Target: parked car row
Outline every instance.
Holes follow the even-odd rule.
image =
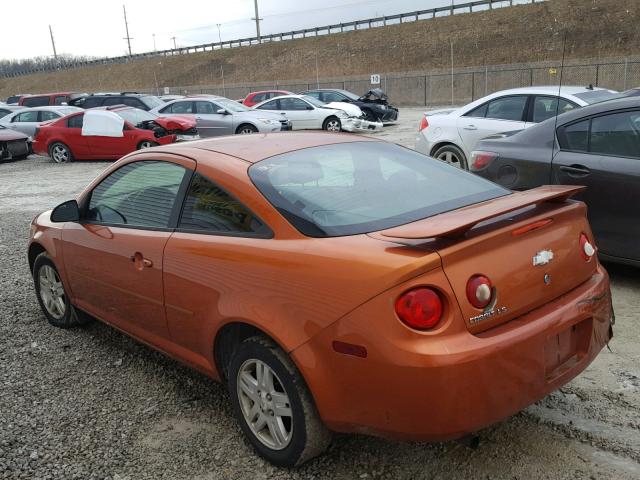
[[[589,187],[573,197],[588,204],[588,215],[598,246],[600,256],[611,261],[640,265],[640,225],[637,221],[637,206],[640,202],[640,99],[633,90],[621,93],[589,87],[538,87],[497,92],[458,109],[424,113],[416,139],[416,149],[452,165],[466,169],[512,190],[521,191],[548,184],[563,185],[579,185]]]

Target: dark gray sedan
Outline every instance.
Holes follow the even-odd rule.
[[[595,104],[560,115],[555,123],[553,118],[525,130],[492,136],[479,142],[471,156],[470,171],[514,190],[523,190],[546,184],[583,185],[588,187],[586,191],[575,197],[587,203],[589,218],[603,259],[640,266],[640,223],[639,219],[640,197],[640,97],[631,97]]]

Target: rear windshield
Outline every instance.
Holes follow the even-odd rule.
[[[596,90],[587,92],[574,94],[574,96],[590,104],[598,103],[620,97],[620,93],[607,90]]]
[[[510,191],[484,179],[397,145],[379,142],[355,142],[309,148],[268,158],[252,165],[249,170],[250,178],[268,201],[304,235],[315,237],[332,237],[367,233],[397,226],[472,204],[509,194]]]

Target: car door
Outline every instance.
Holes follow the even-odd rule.
[[[227,111],[217,104],[210,101],[199,100],[194,102],[194,108],[197,127],[202,137],[208,137],[232,134],[234,133],[233,113],[229,112],[225,114],[216,113],[221,109]]]
[[[287,97],[283,98],[277,98],[266,103],[257,108],[286,114],[286,116],[292,123],[292,129],[296,130],[314,128],[321,128],[324,117],[320,118],[320,113],[312,106],[306,102],[298,98],[292,97]],[[316,126],[320,122],[320,127]]]
[[[552,182],[558,184],[586,185],[588,189],[577,197],[587,203],[589,219],[601,253],[612,256],[636,260],[640,260],[640,222],[637,221],[640,202],[640,109],[606,114],[577,121],[558,129],[558,139],[561,149],[554,157],[552,165]]]
[[[28,110],[19,113],[12,118],[10,122],[9,128],[14,130],[19,131],[24,134],[30,136],[34,136],[35,130],[39,125],[39,110]]]
[[[557,111],[558,115],[579,108],[579,105],[566,99],[560,98],[560,102],[558,106],[558,96],[540,95],[535,95],[531,101],[526,126],[528,127],[546,120],[555,116]]]
[[[467,153],[473,150],[478,141],[491,135],[503,132],[524,129],[526,125],[525,118],[529,96],[525,95],[512,95],[493,99],[458,118],[457,123],[458,131]]]
[[[84,113],[80,113],[69,117],[66,120],[62,119],[63,125],[60,126],[64,129],[61,135],[61,141],[65,143],[71,150],[74,156],[79,157],[84,157],[91,156],[93,153],[90,138],[82,135],[82,129],[84,117]]]
[[[243,262],[255,257],[271,236],[269,228],[244,205],[217,184],[211,174],[213,168],[199,166],[187,191],[178,227],[166,244],[164,255],[164,267],[165,303],[168,324],[172,340],[184,351],[196,353],[190,361],[211,370],[211,334],[225,317],[225,305],[234,301],[235,292],[244,291],[242,284],[252,284],[257,278],[251,274],[251,260],[243,268]]]
[[[159,344],[169,336],[166,322],[162,276],[164,248],[173,230],[181,204],[181,193],[188,183],[196,162],[180,157],[165,155],[156,156],[146,155],[144,160],[135,160],[120,166],[106,175],[81,202],[81,222],[65,224],[62,233],[62,245],[65,269],[74,299],[78,307],[150,343]]]
[[[138,131],[133,125],[125,121],[123,128],[123,137],[99,136],[95,136],[89,137],[90,145],[93,155],[97,158],[102,158],[106,159],[119,158],[138,149],[139,138]]]

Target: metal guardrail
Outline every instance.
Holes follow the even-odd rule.
[[[234,48],[273,42],[277,42],[322,35],[326,35],[351,31],[381,27],[396,23],[403,23],[428,18],[433,18],[443,13],[453,14],[467,12],[471,13],[479,7],[486,7],[490,9],[506,7],[524,3],[540,3],[547,0],[477,0],[456,4],[452,1],[451,5],[429,9],[344,23],[280,33],[263,35],[259,38],[255,37],[203,44],[186,47],[148,52],[124,56],[112,57],[88,60],[61,59],[56,63],[52,60],[50,64],[46,64],[36,68],[23,70],[18,72],[0,72],[0,76],[5,78],[16,77],[37,73],[70,69],[89,66],[119,63],[157,57],[165,57],[200,52],[211,51],[224,48]]]

